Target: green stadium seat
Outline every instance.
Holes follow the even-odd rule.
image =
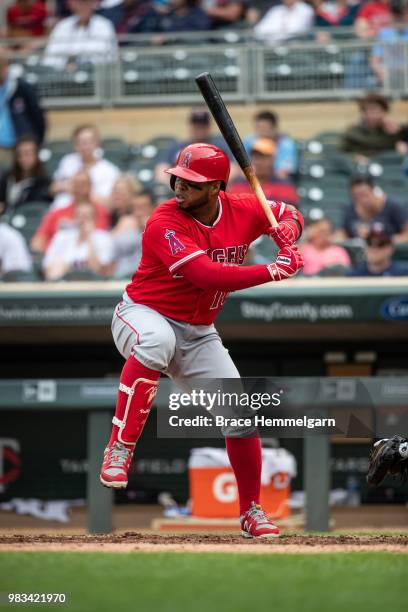
[[[337,131],[325,131],[321,132],[315,135],[316,140],[327,146],[334,147],[338,147],[341,137],[341,133]]]
[[[145,186],[151,186],[154,182],[155,159],[145,159],[141,160],[140,158],[132,161],[129,165],[129,172],[135,175],[140,182]]]
[[[7,272],[1,276],[0,280],[3,282],[37,282],[42,280],[40,275],[34,270],[30,272],[25,272],[17,270],[12,270]]]
[[[73,270],[66,273],[60,280],[65,281],[95,281],[106,280],[106,277],[99,274],[88,269],[82,270]]]
[[[44,215],[49,208],[49,203],[45,202],[32,202],[19,207],[11,217],[8,223],[20,232],[29,244]]]
[[[408,244],[407,244],[399,243],[401,244],[397,244],[395,248],[394,259],[400,261],[408,262]]]
[[[266,236],[260,236],[251,246],[251,259],[250,264],[267,264],[272,262],[276,257],[278,251],[278,247],[276,245],[271,239]]]
[[[323,209],[331,208],[338,208],[343,209],[349,200],[347,189],[328,183],[320,182],[302,182],[297,191],[302,205],[307,207],[319,205],[318,206]]]
[[[384,166],[393,166],[400,167],[404,161],[404,156],[393,150],[385,151],[371,158],[371,163],[378,163]]]
[[[69,145],[65,150],[59,149],[53,149],[51,146],[47,145],[40,149],[39,156],[41,160],[46,166],[49,176],[52,176],[55,172],[63,156],[72,151]]]
[[[65,154],[69,153],[73,150],[71,141],[66,139],[55,139],[57,140],[47,141],[44,146],[52,151],[56,153],[61,153]]]
[[[321,278],[336,277],[345,277],[350,267],[339,264],[336,264],[322,269],[316,276]]]
[[[155,183],[148,188],[151,193],[153,198],[153,201],[156,205],[160,202],[174,197],[174,193],[169,186],[162,183]]]
[[[351,260],[353,265],[355,265],[363,261],[365,249],[363,241],[359,239],[349,239],[351,240],[346,240],[339,243],[339,245],[346,249],[349,256]]]

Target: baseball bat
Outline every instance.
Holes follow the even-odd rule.
[[[205,72],[197,76],[195,80],[208,107],[222,134],[236,160],[243,171],[250,185],[262,207],[272,227],[277,227],[278,224],[270,207],[260,184],[248,155],[232,119],[227,109],[219,91],[210,73]]]

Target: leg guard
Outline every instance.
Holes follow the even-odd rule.
[[[124,393],[127,397],[125,409],[122,420],[115,415],[111,422],[118,428],[117,435],[117,441],[126,445],[135,445],[140,436],[149,414],[151,406],[156,395],[158,387],[158,381],[152,380],[145,378],[137,378],[130,388],[121,382],[119,386],[119,393]]]
[[[108,446],[112,446],[116,442],[129,446],[134,447],[141,433],[157,391],[160,372],[146,367],[142,364],[131,354],[125,364],[121,374],[112,432]]]

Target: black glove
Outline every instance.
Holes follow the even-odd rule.
[[[369,485],[378,486],[384,479],[387,474],[399,476],[403,482],[408,479],[408,438],[396,435],[389,439],[382,439],[374,443],[369,459],[369,468],[367,476],[367,481]]]

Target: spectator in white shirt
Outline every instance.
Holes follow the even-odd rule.
[[[73,141],[75,153],[67,154],[62,158],[54,175],[54,180],[51,186],[51,192],[55,197],[52,208],[61,208],[71,203],[72,179],[80,170],[85,170],[90,177],[92,189],[91,198],[101,204],[107,205],[114,185],[121,173],[118,167],[105,159],[101,158],[100,141],[99,134],[95,126],[89,124],[77,127],[73,133]]]
[[[116,183],[112,197],[114,206],[113,211],[122,211],[111,233],[113,241],[115,264],[114,278],[130,278],[134,273],[140,262],[142,249],[142,235],[147,221],[154,208],[151,194],[146,191],[138,191],[135,182],[127,175],[123,175]]]
[[[32,260],[25,241],[22,235],[17,230],[2,222],[0,225],[0,275],[10,272],[30,272],[32,268]]]
[[[314,12],[312,7],[301,0],[283,0],[282,4],[271,8],[254,28],[255,36],[259,39],[263,40],[267,43],[273,43],[280,40],[285,40],[308,33],[312,28],[314,24]]]
[[[89,270],[103,276],[108,276],[113,268],[113,248],[112,239],[108,231],[95,229],[95,207],[89,203],[81,203],[76,207],[75,216],[75,223],[72,227],[60,230],[56,233],[47,250],[43,262],[43,271],[46,280],[59,280],[70,271],[79,270]]]
[[[90,63],[94,64],[114,61],[117,56],[117,42],[115,30],[111,22],[104,17],[94,14],[98,6],[97,0],[69,0],[68,5],[73,14],[57,23],[50,35],[44,56],[44,63],[57,69],[62,69],[67,66]]]

